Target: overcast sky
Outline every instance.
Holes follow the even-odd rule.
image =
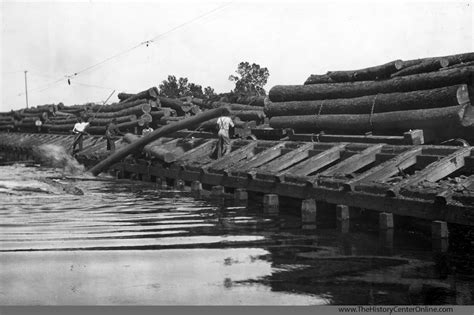
[[[25,108],[24,70],[28,71],[29,106],[62,102],[67,105],[105,100],[112,91],[117,90],[111,101],[116,101],[118,92],[137,92],[157,85],[170,74],[186,77],[192,82],[205,86],[211,86],[218,92],[228,92],[235,86],[228,79],[241,61],[255,62],[269,69],[270,75],[266,90],[277,84],[302,84],[311,73],[323,74],[330,70],[347,70],[376,65],[397,59],[409,59],[474,51],[472,1],[399,1],[249,1],[150,1],[138,3],[128,1],[116,2],[93,1],[75,2],[66,1],[22,2],[3,0],[1,11],[1,111]],[[157,36],[151,44],[129,49]],[[71,85],[67,84],[66,76],[80,73],[71,78]],[[103,61],[98,67],[88,68]],[[128,50],[115,58],[107,59]]]

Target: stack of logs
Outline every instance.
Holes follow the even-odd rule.
[[[182,102],[185,104],[191,104],[201,110],[226,106],[230,109],[230,116],[232,117],[236,127],[243,127],[246,123],[253,122],[257,125],[264,123],[265,118],[264,107],[264,96],[245,97],[241,97],[237,99],[236,103],[231,103],[220,101],[209,102],[199,98],[187,97],[183,97],[179,99],[172,99],[163,97],[159,97],[162,104],[174,102],[175,103]],[[200,130],[214,132],[217,128],[217,118],[208,121],[202,124],[197,128]],[[165,123],[174,121],[178,121],[185,118],[186,116],[181,115],[176,117],[168,117],[162,121]],[[249,105],[250,103],[254,105]]]
[[[160,96],[157,88],[153,87],[135,94],[123,93],[118,94],[119,102],[108,105],[90,103],[79,105],[65,106],[61,102],[57,105],[43,105],[32,108],[15,111],[0,113],[0,130],[35,132],[67,133],[71,131],[79,116],[91,123],[87,131],[91,134],[104,134],[108,123],[115,118],[119,129],[124,132],[136,132],[136,127],[143,126],[147,123],[155,129],[168,124],[200,113],[203,109],[227,106],[231,109],[231,114],[234,118],[237,127],[243,127],[247,122],[263,123],[265,118],[263,97],[238,97],[237,103],[215,102],[210,103],[201,99],[189,97],[185,97],[177,99]],[[198,129],[205,131],[215,131],[217,118],[200,125]]]
[[[437,134],[438,139],[452,137],[471,138],[474,124],[474,113],[471,105],[473,88],[474,62],[474,52],[454,55],[403,61],[397,60],[381,65],[353,71],[332,71],[322,75],[311,75],[303,85],[279,85],[272,88],[269,93],[270,102],[266,103],[265,110],[271,127],[280,129],[289,128],[304,132],[363,133],[371,132],[387,134],[404,132],[411,129],[421,129]]]

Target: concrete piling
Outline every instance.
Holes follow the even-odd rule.
[[[185,185],[184,181],[180,179],[176,179],[174,182],[174,188],[178,190],[183,190],[185,189]]]
[[[349,207],[345,205],[336,205],[336,217],[337,221],[345,221],[349,220],[350,216],[349,211]]]
[[[431,225],[431,229],[432,239],[446,239],[449,237],[449,233],[448,229],[447,222],[443,221],[433,221]]]
[[[393,229],[394,226],[393,215],[392,213],[388,213],[384,212],[379,214],[379,229],[382,230]]]
[[[202,183],[199,181],[193,181],[191,184],[191,192],[196,193],[201,193],[203,188],[202,187]]]
[[[317,208],[316,201],[313,199],[304,199],[306,200],[302,200],[301,208],[302,226],[303,229],[316,229],[316,222]]]
[[[242,204],[247,204],[248,202],[248,194],[246,190],[244,189],[239,188],[234,190],[234,199],[237,203]]]
[[[271,215],[278,215],[279,211],[279,196],[276,194],[265,194],[263,200],[263,206],[264,214]]]
[[[219,185],[215,186],[213,186],[211,192],[211,196],[216,197],[220,197],[224,195],[224,187]]]

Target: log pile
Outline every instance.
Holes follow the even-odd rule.
[[[199,106],[179,100],[159,96],[157,87],[153,87],[135,94],[123,93],[118,94],[119,102],[108,105],[89,103],[77,105],[66,106],[62,103],[49,105],[43,105],[32,108],[0,113],[0,130],[15,131],[40,132],[67,133],[71,132],[79,117],[91,123],[86,132],[92,134],[104,134],[107,124],[116,119],[118,128],[124,132],[137,132],[137,128],[141,127],[148,123],[155,129],[167,123],[167,119],[172,120],[192,116],[201,112]]]
[[[369,132],[382,133],[401,133],[411,129],[423,129],[435,134],[438,141],[444,140],[448,137],[458,137],[468,139],[473,139],[472,131],[474,127],[474,111],[472,107],[474,88],[473,84],[474,72],[474,52],[455,55],[404,61],[396,60],[377,66],[351,71],[331,71],[323,75],[311,75],[303,85],[279,85],[272,88],[269,93],[269,101],[265,106],[265,113],[270,119],[270,127],[282,129],[288,128],[303,132],[365,133]]]

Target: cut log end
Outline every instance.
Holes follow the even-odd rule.
[[[460,115],[462,116],[461,119],[461,125],[464,127],[469,128],[473,128],[474,126],[474,109],[472,105],[471,104],[467,104],[463,106],[463,111],[461,111]]]
[[[458,103],[458,104],[463,105],[471,102],[469,95],[469,89],[467,85],[461,85],[457,90],[456,95]]]

